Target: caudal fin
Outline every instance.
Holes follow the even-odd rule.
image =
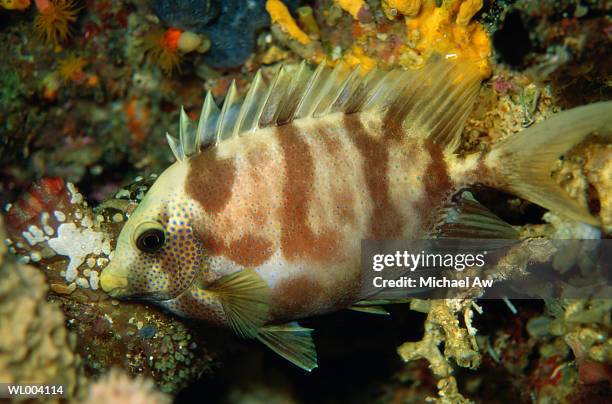
[[[598,220],[583,206],[567,194],[551,176],[554,163],[575,146],[592,134],[608,138],[612,137],[612,102],[600,102],[562,112],[551,118],[519,133],[511,136],[494,145],[492,150],[486,158],[486,165],[498,175],[506,189],[524,198],[572,219],[592,224],[598,224]]]

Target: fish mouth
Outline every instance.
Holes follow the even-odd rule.
[[[108,294],[113,297],[120,297],[127,287],[128,283],[127,277],[123,277],[114,275],[104,271],[103,272],[100,277],[100,283],[102,290]]]
[[[111,264],[103,270],[100,276],[100,285],[103,291],[110,295],[112,297],[121,297],[126,293],[128,285],[128,280],[127,275],[122,274],[120,270],[116,267]]]

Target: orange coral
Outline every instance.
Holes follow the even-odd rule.
[[[178,42],[183,32],[175,28],[170,28],[165,31],[158,29],[154,29],[145,36],[142,41],[142,46],[150,61],[158,65],[164,72],[169,74],[176,70],[180,71],[181,55],[178,49]]]
[[[350,13],[352,17],[356,20],[360,20],[359,16],[363,11],[368,9],[368,7],[364,0],[335,0],[338,5],[343,9],[349,13]]]
[[[87,64],[86,60],[83,56],[70,55],[65,59],[59,62],[58,72],[65,81],[71,80],[75,82],[79,82],[84,80],[85,76],[83,69]]]
[[[432,53],[439,53],[450,59],[461,59],[473,62],[478,66],[483,78],[491,75],[491,68],[489,62],[491,47],[489,36],[482,25],[472,19],[483,5],[483,0],[443,0],[441,6],[437,6],[435,0],[415,0],[411,1],[396,1],[392,3],[412,4],[410,10],[419,10],[413,15],[405,17],[405,21],[410,48],[405,51],[404,56],[408,56],[406,64],[411,67],[422,64]]]
[[[133,134],[137,143],[143,142],[150,128],[149,124],[150,110],[148,106],[143,102],[135,98],[133,98],[126,102],[124,111],[127,124],[128,127]]]
[[[34,21],[34,27],[39,36],[49,42],[57,46],[60,42],[65,40],[70,34],[70,29],[69,24],[75,21],[79,10],[76,6],[77,0],[36,0],[35,3],[39,12]]]
[[[311,41],[307,34],[300,29],[291,15],[287,7],[279,0],[267,0],[266,5],[266,9],[270,16],[272,22],[277,24],[292,38],[304,45],[308,44]]]

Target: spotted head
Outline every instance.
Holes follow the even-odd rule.
[[[194,206],[184,193],[185,164],[176,163],[165,171],[156,181],[127,221],[118,238],[117,245],[110,263],[103,271],[100,278],[102,289],[117,298],[138,298],[158,301],[172,299],[188,288],[197,277],[202,267],[204,257],[202,243],[196,236],[192,225],[196,212]]]

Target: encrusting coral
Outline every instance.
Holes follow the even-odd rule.
[[[283,42],[302,57],[317,63],[326,58],[331,65],[341,60],[351,66],[359,65],[366,71],[377,65],[384,67],[389,56],[396,55],[401,66],[408,68],[420,68],[435,53],[443,55],[448,59],[466,60],[475,63],[484,79],[491,74],[490,58],[491,46],[489,36],[482,24],[473,20],[474,15],[484,6],[482,0],[445,0],[438,6],[435,0],[383,1],[382,6],[387,18],[393,20],[403,17],[405,26],[404,33],[405,39],[398,41],[389,41],[379,52],[372,52],[370,44],[388,36],[388,29],[382,21],[375,22],[372,16],[372,12],[364,1],[337,1],[338,5],[356,20],[353,32],[353,41],[338,55],[327,56],[323,50],[326,46],[318,41],[312,41],[310,37],[303,32],[280,0],[268,0],[267,9],[273,19],[272,32]],[[389,46],[396,48],[390,52]]]
[[[307,34],[299,28],[288,9],[280,0],[268,0],[266,4],[266,9],[270,15],[272,22],[277,24],[290,36],[302,44],[307,44],[311,41]]]
[[[438,7],[435,0],[416,0],[408,1],[382,2],[387,5],[386,11],[388,16],[393,6],[400,6],[395,14],[405,12],[405,21],[408,39],[407,56],[412,55],[414,66],[418,66],[428,59],[432,53],[439,53],[451,59],[460,59],[472,61],[477,64],[483,77],[489,76],[491,72],[489,60],[491,49],[489,37],[484,28],[481,24],[472,20],[473,16],[483,7],[483,0],[444,0]]]

